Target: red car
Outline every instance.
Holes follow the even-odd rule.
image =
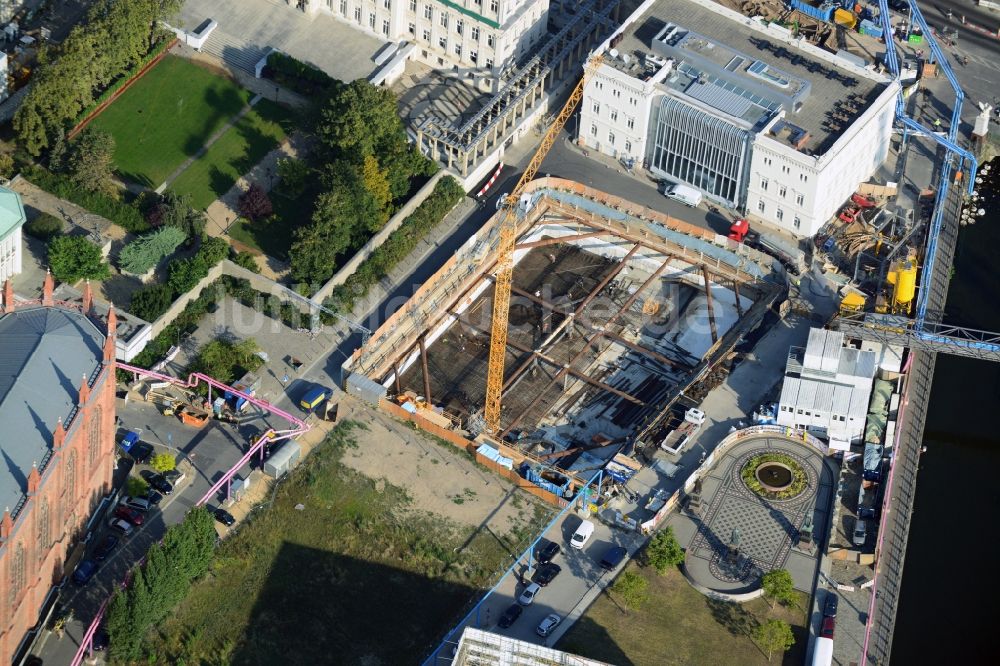
[[[823,621],[820,636],[824,638],[834,639],[835,623],[835,617],[825,617]]]
[[[141,512],[123,505],[117,507],[114,515],[119,518],[123,519],[136,526],[139,526],[143,524],[144,517]]]

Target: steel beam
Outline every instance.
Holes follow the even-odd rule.
[[[691,366],[669,358],[657,352],[641,346],[626,339],[620,336],[605,330],[606,331],[602,331],[603,336],[626,347],[663,363],[671,367],[682,365],[688,368]]]
[[[518,244],[514,247],[517,249],[524,249],[542,247],[562,243],[569,243],[576,240],[581,240],[598,236],[608,235],[608,232],[594,231],[553,238],[547,238],[530,242]]]
[[[424,389],[424,398],[428,404],[431,404],[430,379],[425,342],[425,336],[421,336],[418,341],[420,351]]]
[[[711,290],[711,281],[706,267],[702,265],[702,272],[705,284],[705,291],[708,309],[709,321],[713,343],[718,342],[718,333],[715,318],[713,300]]]
[[[402,393],[401,388],[399,367],[398,369],[398,363],[393,362],[392,366],[394,379],[394,383],[396,394],[399,395]]]
[[[733,280],[732,283],[735,296],[735,302],[738,316],[741,320],[743,316],[743,308],[742,308],[739,290],[739,283],[737,280]]]

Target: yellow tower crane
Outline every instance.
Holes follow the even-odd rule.
[[[556,118],[548,129],[542,141],[516,185],[501,203],[499,227],[500,231],[488,367],[484,418],[488,432],[497,436],[500,431],[500,413],[504,373],[512,279],[514,249],[517,236],[517,217],[516,208],[519,197],[527,183],[531,182],[566,123],[582,99],[584,88],[592,72],[598,68],[603,58],[598,54],[591,58],[584,68],[584,73]]]

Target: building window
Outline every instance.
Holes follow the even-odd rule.
[[[470,35],[472,40],[477,41],[479,40],[480,31],[478,26],[472,26],[470,30]]]
[[[19,543],[14,551],[10,564],[10,587],[8,597],[8,607],[13,608],[18,594],[25,586],[26,581],[25,576],[25,551],[23,543]]]
[[[469,56],[470,61],[474,64],[478,64],[478,52],[474,50],[471,50]]]
[[[443,37],[439,37],[439,47],[443,50],[447,50],[447,44],[448,46],[447,38]]]
[[[76,451],[72,451],[69,455],[67,460],[65,478],[65,488],[66,495],[71,502],[75,502],[77,495],[77,490],[76,486],[77,478],[77,469]]]
[[[780,185],[782,186],[779,186],[779,194],[782,198],[786,198],[787,189],[784,185]]]
[[[456,56],[461,57],[462,53],[462,48],[461,44],[456,44],[454,48],[454,49]]]
[[[391,0],[383,0],[383,4],[385,9],[390,10],[391,8]]]
[[[382,27],[382,33],[387,37],[390,33],[390,24],[389,20],[383,20]]]
[[[445,28],[447,28],[449,23],[449,17],[447,13],[442,13],[440,16],[440,25]]]
[[[617,110],[612,109],[610,112],[610,120],[616,123],[618,114],[617,115]]]
[[[463,34],[464,23],[462,19],[456,19],[455,27],[455,31],[460,35]]]
[[[615,143],[615,136],[613,132],[609,132],[608,136],[608,140],[612,147]]]
[[[796,204],[800,206],[804,205],[804,195],[802,194],[797,194],[796,197]]]
[[[782,172],[787,174],[788,173],[790,172],[790,168],[788,166],[784,165],[782,167]]]
[[[433,11],[432,6],[428,4],[424,6],[424,18],[429,20],[432,19]]]
[[[599,114],[600,112],[600,105],[596,100],[593,104],[592,109],[595,114]]]
[[[764,158],[763,161],[765,165],[769,166],[773,163],[772,162],[771,158]]]
[[[340,13],[345,16],[347,15],[348,11],[347,0],[341,0],[340,5]]]
[[[801,220],[797,215],[795,218],[794,216],[793,224],[794,228],[799,229],[801,226]]]
[[[487,58],[485,62],[485,67],[491,70],[493,69],[494,63],[493,58]]]
[[[415,23],[409,23],[408,26],[408,30],[410,34],[415,36],[416,34],[416,28]]]
[[[39,556],[39,560],[43,557],[50,544],[50,525],[49,504],[47,498],[42,498],[39,506],[37,518],[37,541]]]
[[[781,221],[783,218],[783,210],[779,208],[777,209],[776,210],[776,216],[777,220]]]
[[[431,39],[431,33],[429,29],[423,29],[422,34],[422,38],[425,42],[429,42]]]
[[[632,150],[632,145],[630,141],[626,140],[624,146],[625,152],[630,154]]]
[[[410,0],[409,7],[410,7],[410,11],[415,13],[417,10],[417,0]]]
[[[627,120],[627,125],[628,129],[634,129],[635,122],[634,118],[629,117]]]
[[[488,34],[487,37],[487,44],[489,48],[493,48],[495,44],[495,39],[493,34]]]
[[[591,136],[595,136],[596,138],[598,130],[596,125],[592,123],[590,130],[590,132]]]
[[[498,7],[499,3],[498,0],[490,0],[490,11],[493,13],[498,13]]]
[[[356,22],[360,23],[362,19],[362,10],[360,7],[356,7],[354,13],[354,18]]]
[[[370,13],[369,16],[369,25],[372,30],[376,29],[375,28],[376,20],[376,14],[374,13]]]
[[[102,410],[100,406],[95,406],[89,422],[88,435],[88,467],[92,467],[97,459],[99,450],[100,436],[100,424],[102,416]]]
[[[769,182],[767,179],[762,178],[761,180],[761,184],[760,186],[763,191],[767,191]]]
[[[808,176],[804,174],[800,174],[800,181],[804,182],[808,182]]]
[[[765,210],[765,202],[762,200],[758,200],[758,209],[762,214]]]

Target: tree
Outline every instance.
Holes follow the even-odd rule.
[[[270,216],[273,211],[273,206],[267,194],[260,185],[256,183],[252,183],[246,192],[240,195],[238,202],[238,210],[241,215],[255,221]]]
[[[280,183],[280,193],[289,198],[296,198],[304,192],[313,171],[307,163],[301,160],[285,158],[277,160],[277,173]],[[280,54],[274,53],[271,57]]]
[[[167,191],[164,195],[158,206],[154,206],[149,218],[150,226],[172,226],[181,229],[191,241],[203,235],[206,222],[204,213],[191,207],[189,195],[180,195],[172,191]]]
[[[289,252],[293,277],[298,281],[314,283],[324,282],[332,275],[337,266],[336,259],[352,245],[352,221],[348,214],[350,194],[343,191],[332,191],[319,195],[311,224],[295,230],[294,240]]]
[[[788,604],[795,601],[794,583],[790,573],[784,569],[775,569],[763,575],[761,581],[761,585],[765,596],[771,600],[771,607],[774,607],[775,602],[779,602],[783,604]]]
[[[55,217],[46,213],[41,213],[39,216],[25,224],[24,229],[27,233],[43,241],[47,241],[54,237],[62,234],[64,230],[64,225],[62,221]]]
[[[0,156],[0,177],[5,178],[10,178],[14,175],[15,169],[15,163],[14,158],[9,154],[3,152]]]
[[[175,456],[172,454],[164,452],[162,453],[155,454],[150,461],[150,466],[156,471],[161,473],[175,469],[176,465]]]
[[[784,651],[790,648],[795,642],[790,625],[783,620],[771,618],[755,626],[752,632],[752,638],[762,650],[766,652],[769,662],[773,653],[779,651]]]
[[[141,236],[124,246],[119,254],[118,262],[121,269],[134,274],[142,274],[154,266],[163,258],[173,253],[186,239],[186,235],[180,228],[170,226],[161,228],[149,234]]]
[[[254,254],[248,251],[243,251],[233,255],[231,259],[235,264],[255,273],[260,273],[260,268],[257,262]]]
[[[145,495],[149,488],[147,482],[142,478],[134,476],[128,476],[126,482],[126,491],[128,495],[135,497]]]
[[[211,376],[224,383],[229,383],[240,378],[236,375],[240,370],[250,372],[256,370],[264,362],[256,354],[259,350],[259,346],[254,339],[250,338],[237,342],[233,342],[225,340],[214,340],[205,345],[191,364],[191,370]]]
[[[129,309],[130,313],[148,322],[153,322],[169,309],[174,299],[174,293],[170,286],[163,284],[153,284],[142,287],[133,294]]]
[[[57,236],[49,241],[47,248],[49,267],[54,277],[59,281],[73,283],[80,279],[102,280],[108,277],[110,273],[109,266],[105,262],[99,247],[84,237],[80,236]]]
[[[361,178],[365,188],[372,196],[381,211],[387,211],[392,199],[392,194],[386,177],[379,165],[378,161],[373,155],[368,155],[364,157],[361,172]]]
[[[621,574],[612,586],[612,590],[618,595],[626,612],[630,608],[639,608],[648,598],[648,581],[635,571],[628,570]]]
[[[656,533],[647,545],[645,551],[645,560],[654,567],[659,574],[665,574],[669,569],[677,566],[685,560],[685,553],[675,536],[672,527],[668,527]]]
[[[71,146],[66,159],[66,168],[72,181],[87,191],[116,195],[118,190],[113,178],[113,165],[115,142],[111,134],[88,128],[78,136]]]
[[[357,164],[367,155],[379,156],[383,148],[392,144],[406,141],[404,129],[398,112],[397,99],[389,89],[375,86],[362,78],[335,90],[322,107],[315,130],[323,156],[329,159],[348,159]]]

